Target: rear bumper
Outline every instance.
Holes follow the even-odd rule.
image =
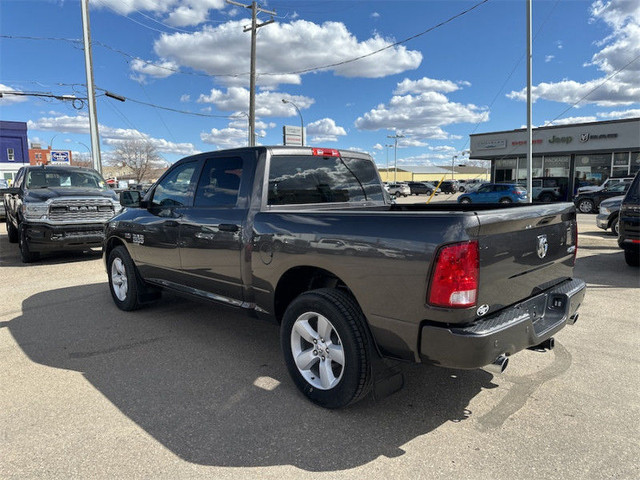
[[[89,248],[101,247],[104,237],[104,224],[98,223],[62,226],[52,226],[44,224],[31,224],[23,223],[26,235],[29,242],[29,249],[33,252],[43,252],[65,250],[77,250]]]
[[[481,368],[491,363],[501,354],[512,355],[524,349],[538,345],[554,335],[567,324],[573,324],[577,318],[577,310],[584,298],[586,287],[584,280],[570,279],[540,294],[467,327],[446,327],[429,324],[423,326],[420,335],[420,355],[423,362],[447,367],[465,369]]]

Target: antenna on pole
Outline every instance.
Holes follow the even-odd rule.
[[[255,94],[256,60],[256,35],[258,27],[259,28],[275,22],[273,18],[265,22],[257,24],[257,12],[266,13],[272,15],[276,15],[276,11],[270,11],[257,6],[257,4],[254,0],[249,6],[232,0],[226,0],[227,3],[244,8],[250,8],[252,11],[252,25],[243,29],[244,32],[251,31],[251,56],[250,79],[250,94],[249,117],[249,146],[255,146]]]
[[[532,103],[531,93],[532,85],[532,41],[531,32],[532,28],[531,11],[531,0],[526,0],[527,13],[526,17],[527,25],[527,54],[527,139],[527,199],[528,203],[532,203],[533,199],[532,188]],[[516,180],[519,178],[516,172]]]

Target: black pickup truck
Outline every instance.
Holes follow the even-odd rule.
[[[6,216],[7,231],[10,243],[19,243],[22,262],[28,263],[37,260],[41,253],[64,250],[80,250],[102,246],[105,223],[122,209],[115,193],[108,188],[103,178],[93,169],[68,166],[42,166],[24,166],[18,171],[13,187],[2,190]]]
[[[103,252],[112,297],[119,309],[132,310],[157,297],[162,287],[235,307],[279,322],[284,359],[295,384],[311,401],[331,409],[355,402],[372,390],[378,395],[401,387],[403,381],[388,358],[465,369],[487,367],[498,372],[506,367],[507,357],[527,348],[552,349],[554,334],[576,321],[585,290],[585,282],[572,278],[577,246],[576,208],[570,203],[527,205],[393,204],[386,193],[371,157],[360,152],[302,147],[256,147],[206,153],[185,158],[174,164],[143,197],[137,192],[122,192],[121,201],[127,208],[107,224]]]

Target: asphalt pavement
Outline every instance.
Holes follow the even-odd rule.
[[[372,398],[337,412],[314,407],[299,394],[289,378],[279,350],[278,327],[214,305],[166,294],[158,303],[133,313],[120,312],[111,300],[99,252],[51,255],[32,265],[21,264],[16,244],[9,244],[4,225],[0,229],[0,478],[352,478],[356,479],[423,478],[535,479],[544,478],[636,479],[640,470],[640,388],[639,270],[627,266],[613,236],[596,228],[594,215],[579,215],[579,252],[574,276],[587,280],[588,290],[578,322],[556,335],[556,348],[548,353],[525,351],[513,356],[505,373],[496,377],[483,370],[462,371],[404,364],[405,389],[378,402]]]

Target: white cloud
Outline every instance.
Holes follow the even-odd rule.
[[[338,136],[345,136],[346,132],[344,128],[336,125],[334,120],[329,118],[324,118],[322,119],[308,124],[306,128],[308,137],[313,137],[312,141],[316,143],[329,142],[334,142],[338,141]]]
[[[6,106],[7,105],[23,102],[27,101],[27,97],[24,96],[7,94],[0,98],[0,105]],[[3,84],[0,84],[0,92],[18,92],[20,91],[13,88]]]
[[[563,118],[552,121],[548,121],[548,120],[544,122],[543,126],[558,125],[569,125],[581,123],[588,123],[596,121],[598,119],[594,116],[582,116],[580,117],[571,117]]]
[[[546,55],[545,58],[545,63],[548,63],[552,61],[555,57],[554,55]]]
[[[165,78],[175,73],[178,69],[178,65],[171,61],[149,62],[138,59],[134,59],[130,65],[131,70],[138,75],[131,75],[130,78],[141,83],[145,82],[147,75],[156,78]]]
[[[451,137],[441,127],[457,123],[477,123],[489,120],[489,113],[486,108],[476,106],[472,104],[466,105],[450,101],[445,95],[436,90],[443,90],[452,91],[458,87],[452,82],[424,78],[418,81],[404,80],[397,85],[396,92],[413,92],[417,94],[397,95],[393,96],[387,104],[381,104],[357,119],[355,124],[358,129],[365,130],[378,130],[383,129],[402,132],[407,138],[403,140],[408,146],[414,141],[416,146],[424,146],[419,140],[432,139],[446,139]]]
[[[598,118],[613,119],[620,119],[633,118],[640,117],[640,109],[628,109],[630,110],[620,111],[602,112],[597,114]]]
[[[106,7],[124,15],[128,15],[140,11],[145,11],[154,13],[160,16],[166,15],[165,22],[169,25],[178,27],[183,26],[194,26],[202,23],[208,20],[208,13],[210,9],[220,10],[226,7],[224,0],[100,0],[94,3],[96,8]]]
[[[447,80],[439,80],[423,77],[422,79],[413,81],[407,78],[398,84],[393,94],[402,95],[410,93],[417,94],[425,92],[440,92],[449,93],[460,89],[460,87],[454,82]],[[468,85],[471,85],[467,82],[464,82]]]
[[[378,143],[373,146],[374,151],[375,150],[378,150],[379,151],[384,149],[384,146]]]
[[[244,129],[229,127],[227,128],[219,129],[213,128],[207,133],[201,133],[200,137],[203,142],[214,145],[218,148],[233,148],[246,146],[248,142],[248,132],[246,128]],[[263,136],[264,132],[258,132],[259,136]]]
[[[180,98],[180,102],[181,102],[185,103],[190,101],[190,95],[188,94],[182,94]]]
[[[320,25],[304,20],[296,20],[289,23],[275,23],[261,29],[257,39],[257,49],[260,53],[257,59],[258,85],[274,87],[282,83],[301,84],[301,75],[293,72],[326,65],[336,64],[326,70],[343,77],[379,78],[417,68],[422,60],[422,54],[418,51],[407,50],[405,46],[389,47],[393,42],[376,34],[361,42],[340,22],[326,22]],[[214,27],[206,25],[198,32],[188,33],[163,34],[154,44],[155,53],[161,58],[173,61],[180,65],[218,76],[219,80],[231,85],[248,85],[250,35],[242,32],[247,20],[226,22]],[[341,64],[345,60],[369,54],[384,47],[388,48],[379,53],[354,62]]]
[[[381,15],[377,12],[374,12],[370,14],[370,17],[375,19],[380,18]]]
[[[263,117],[282,117],[297,116],[297,112],[293,106],[282,102],[282,98],[295,103],[302,110],[308,108],[315,103],[315,99],[299,95],[291,95],[279,92],[267,91],[265,92],[260,92],[256,94],[256,116]],[[199,103],[211,103],[215,105],[218,110],[242,112],[248,110],[249,104],[249,90],[241,87],[229,87],[226,92],[216,89],[212,89],[209,95],[201,94],[197,101]]]
[[[611,0],[606,2],[599,0],[591,4],[591,14],[594,22],[603,21],[613,32],[597,44],[601,49],[593,55],[590,61],[585,63],[585,67],[596,66],[602,73],[601,77],[582,82],[565,79],[559,82],[542,83],[532,88],[532,100],[542,99],[570,104],[579,103],[585,104],[590,103],[603,107],[635,104],[640,98],[640,33],[640,2],[625,0]],[[526,97],[526,89],[507,94],[508,98],[524,101]],[[563,44],[558,41],[558,49]]]
[[[126,129],[110,127],[102,124],[99,127],[101,141],[107,145],[117,145],[123,141],[133,139],[145,139],[152,143],[161,153],[169,153],[181,155],[189,155],[198,153],[193,144],[189,143],[177,143],[168,141],[164,139],[152,137],[144,133],[134,129]],[[63,115],[58,117],[43,117],[34,122],[30,120],[26,123],[29,130],[57,131],[63,133],[72,133],[89,134],[89,119],[86,115],[70,116]]]

